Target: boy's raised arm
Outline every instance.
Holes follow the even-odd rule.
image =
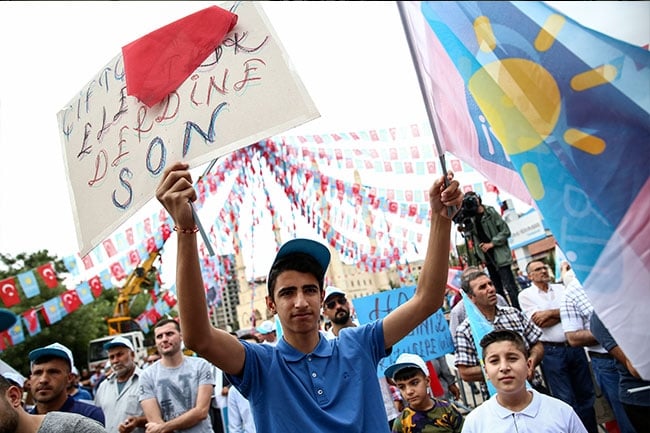
[[[243,369],[245,354],[243,347],[237,338],[222,330],[212,327],[209,318],[204,286],[199,261],[196,224],[194,220],[190,203],[197,199],[188,164],[179,162],[173,164],[166,169],[156,191],[156,197],[169,213],[174,222],[178,238],[177,245],[176,285],[179,307],[181,329],[185,345],[225,372],[238,375]]]
[[[443,305],[444,296],[448,273],[448,268],[451,222],[451,218],[448,214],[448,207],[460,208],[463,196],[458,181],[453,180],[453,174],[449,173],[449,185],[445,187],[445,179],[442,177],[436,180],[429,191],[429,198],[431,210],[431,217],[428,243],[424,263],[418,281],[414,296],[385,317],[383,324],[385,345],[388,349],[405,336]]]

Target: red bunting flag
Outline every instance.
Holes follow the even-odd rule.
[[[88,255],[81,257],[81,259],[84,265],[85,269],[86,270],[91,269],[94,265],[92,258],[90,254],[86,254]]]
[[[102,242],[104,249],[109,257],[111,257],[117,254],[117,250],[112,240],[113,239],[107,239]]]
[[[175,304],[176,306],[177,301],[175,296],[170,291],[166,291],[162,298],[167,304],[170,307],[174,307]]]
[[[31,308],[22,314],[24,323],[30,336],[33,336],[39,333],[41,329],[37,314],[37,309]]]
[[[92,293],[95,298],[99,297],[101,295],[103,288],[103,286],[99,277],[100,276],[94,276],[88,280],[89,285]]]
[[[57,287],[59,282],[58,281],[56,273],[51,262],[37,267],[37,271],[47,286],[47,287],[51,289]]]
[[[81,299],[80,299],[76,290],[68,290],[60,296],[63,303],[64,309],[69,313],[76,311],[82,304]]]
[[[15,305],[20,302],[20,298],[17,291],[15,283],[15,277],[11,277],[4,280],[0,281],[0,297],[4,303],[6,307],[10,307]]]
[[[121,280],[127,277],[127,275],[122,266],[120,262],[114,262],[110,267],[110,271],[114,278],[118,279],[116,280]]]

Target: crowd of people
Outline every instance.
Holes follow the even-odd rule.
[[[547,263],[533,258],[516,281],[510,264],[508,278],[494,249],[507,247],[507,224],[478,198],[475,228],[487,221],[476,237],[485,265],[464,269],[461,279],[462,297],[448,311],[450,333],[455,343],[453,374],[445,356],[425,361],[418,353],[403,353],[380,375],[377,367],[398,342],[444,305],[451,221],[446,208],[462,206],[463,196],[453,176],[437,179],[429,190],[431,213],[427,251],[414,295],[385,317],[365,325],[357,322],[344,289],[324,285],[330,258],[328,247],[316,241],[297,238],[283,244],[277,253],[268,274],[266,304],[273,318],[260,323],[251,333],[241,336],[212,327],[208,318],[191,205],[196,196],[187,164],[177,163],[166,170],[156,196],[173,218],[177,233],[177,282],[180,320],[164,318],[153,327],[158,358],[138,367],[133,344],[119,335],[105,344],[110,364],[90,374],[85,368],[79,374],[71,350],[57,342],[29,352],[30,374],[26,381],[10,372],[0,377],[0,433],[72,432],[147,433],[410,432],[540,432],[598,433],[599,426],[594,408],[595,397],[601,390],[611,407],[619,433],[650,432],[650,382],[643,381],[597,316],[569,266],[564,266],[559,284],[550,277]],[[474,384],[485,400],[473,408],[460,400],[465,384]],[[476,310],[488,329],[480,332],[472,320]],[[192,356],[183,353],[184,345],[196,353]]]

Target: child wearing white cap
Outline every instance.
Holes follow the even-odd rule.
[[[429,384],[429,372],[423,359],[419,355],[408,353],[402,353],[397,359],[395,363],[386,369],[385,375],[393,380],[400,392],[406,406],[398,418],[393,422],[392,433],[419,433],[423,432],[432,433],[460,433],[463,425],[463,416],[452,403],[434,398],[431,392]]]

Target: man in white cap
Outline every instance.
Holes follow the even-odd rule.
[[[264,320],[260,325],[256,327],[256,331],[260,334],[261,338],[263,344],[267,344],[276,345],[277,343],[277,337],[276,326],[274,320]]]
[[[95,404],[103,410],[106,415],[106,426],[108,432],[130,433],[144,433],[147,420],[138,401],[139,395],[139,379],[142,372],[135,362],[135,351],[132,343],[129,339],[122,336],[118,336],[104,344],[104,348],[108,353],[109,362],[114,374],[102,381],[98,387],[95,396]]]
[[[78,401],[67,394],[68,383],[72,380],[72,369],[74,362],[72,352],[65,346],[57,342],[46,346],[32,350],[29,354],[31,369],[31,375],[30,380],[32,393],[35,405],[29,413],[36,414],[45,414],[52,411],[56,411],[77,413],[92,418],[104,426],[105,420],[103,411],[98,407]]]

